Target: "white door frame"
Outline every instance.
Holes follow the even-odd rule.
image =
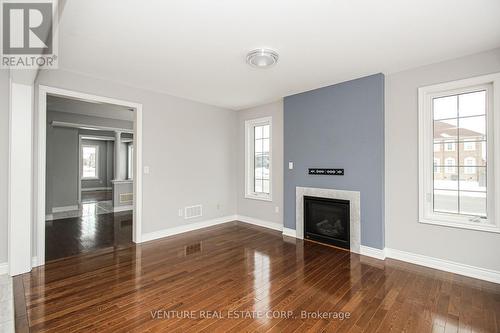
[[[38,154],[37,159],[37,191],[36,195],[37,201],[35,216],[36,216],[37,262],[35,266],[39,266],[45,264],[45,226],[46,204],[45,200],[46,180],[46,136],[47,114],[46,103],[48,94],[63,97],[93,102],[119,105],[135,109],[134,134],[134,162],[135,166],[134,173],[134,192],[135,196],[133,214],[133,232],[132,239],[134,243],[141,243],[142,217],[142,104],[128,101],[63,89],[42,85],[38,85],[38,128],[36,140],[38,144],[37,150]]]

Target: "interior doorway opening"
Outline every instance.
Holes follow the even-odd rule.
[[[39,170],[37,241],[38,265],[51,261],[101,249],[127,247],[140,240],[140,213],[141,193],[140,189],[141,151],[140,146],[142,107],[138,104],[48,87],[40,87],[39,112],[39,130],[44,139],[43,146],[39,148]]]

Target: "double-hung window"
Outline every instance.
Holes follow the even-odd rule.
[[[82,172],[81,177],[83,179],[95,179],[99,178],[98,171],[99,160],[98,162],[99,154],[99,147],[96,145],[81,145],[81,157],[82,155],[81,161],[82,165],[81,168]]]
[[[245,121],[245,174],[246,178],[245,197],[247,198],[272,201],[271,165],[272,165],[271,145],[272,135],[272,121],[270,117],[256,119]]]
[[[419,222],[481,230],[500,232],[499,223],[496,217],[500,212],[499,198],[500,180],[500,154],[496,153],[500,147],[500,74],[480,77],[420,88],[419,94]]]

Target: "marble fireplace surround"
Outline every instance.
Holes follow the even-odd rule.
[[[296,237],[300,239],[304,239],[304,196],[309,196],[344,200],[348,200],[350,203],[350,252],[360,253],[360,192],[356,191],[352,191],[304,187],[296,187]]]

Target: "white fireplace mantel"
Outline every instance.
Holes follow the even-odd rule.
[[[320,188],[302,187],[296,187],[296,237],[300,239],[304,239],[304,196],[309,196],[344,200],[348,200],[350,204],[350,250],[356,253],[360,253],[360,242],[361,238],[360,225],[360,192],[356,191],[337,190]]]

